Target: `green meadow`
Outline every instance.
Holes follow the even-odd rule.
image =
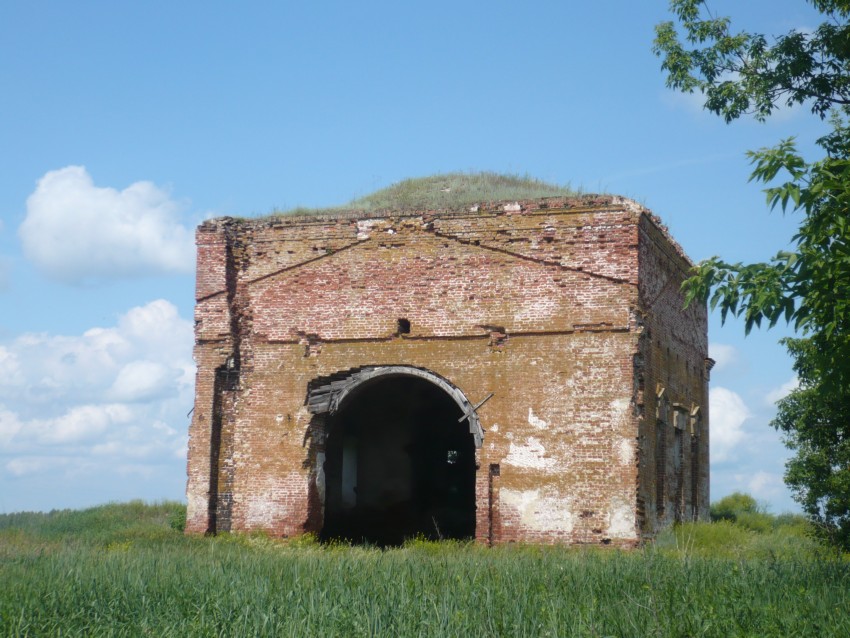
[[[683,525],[640,550],[511,545],[489,548],[470,543],[413,541],[394,549],[317,544],[310,536],[286,541],[259,535],[183,536],[184,507],[177,503],[148,504],[133,502],[83,510],[0,515],[0,633],[4,636],[702,636],[850,636],[850,560],[818,544],[801,519],[773,517],[754,526],[732,521]]]

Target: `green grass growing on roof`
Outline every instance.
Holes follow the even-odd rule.
[[[355,200],[348,205],[352,208],[366,210],[381,210],[394,208],[415,209],[455,208],[461,206],[490,201],[532,199],[544,197],[575,196],[576,192],[568,186],[552,184],[527,176],[481,172],[477,173],[450,173],[404,180],[371,194]]]
[[[343,206],[317,209],[300,207],[274,214],[336,214],[356,211],[369,212],[388,210],[430,210],[457,209],[479,203],[507,200],[526,200],[547,197],[575,197],[581,193],[567,185],[552,184],[532,177],[490,172],[465,173],[454,172],[403,180],[375,192],[356,199]]]

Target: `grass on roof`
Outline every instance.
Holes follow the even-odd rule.
[[[467,173],[455,172],[403,180],[370,194],[353,200],[346,205],[328,208],[298,208],[287,211],[279,211],[274,214],[336,214],[350,212],[374,212],[388,210],[433,210],[456,209],[480,203],[508,200],[524,200],[548,197],[569,197],[581,194],[567,185],[552,184],[532,177],[490,172]]]

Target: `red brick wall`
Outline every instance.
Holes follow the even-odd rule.
[[[677,246],[670,241],[657,222],[646,216],[640,222],[640,305],[642,309],[641,348],[642,370],[638,381],[643,385],[640,427],[640,480],[639,498],[642,533],[649,535],[676,520],[706,519],[708,515],[709,491],[708,369],[707,314],[704,304],[694,304],[684,309],[684,297],[680,289],[690,265]],[[658,458],[658,451],[664,451],[664,458]]]
[[[253,221],[211,220],[198,229],[198,282],[196,314],[197,395],[190,435],[187,531],[262,530],[288,536],[321,529],[323,424],[305,405],[310,381],[362,366],[409,364],[445,377],[474,404],[492,392],[494,396],[477,412],[485,432],[482,447],[476,451],[476,538],[483,541],[601,542],[632,543],[657,529],[654,468],[657,464],[647,440],[655,434],[655,388],[660,382],[679,403],[691,401],[702,406],[704,457],[696,489],[707,500],[707,386],[700,374],[706,354],[705,311],[697,307],[683,313],[677,284],[689,262],[645,210],[617,197],[524,202],[516,213],[496,204],[471,212],[420,212],[328,217],[280,217]],[[409,333],[398,335],[400,318],[410,321]]]

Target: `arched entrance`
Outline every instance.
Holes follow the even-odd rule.
[[[403,366],[384,366],[354,371],[345,378],[334,382],[326,394],[327,406],[324,472],[325,494],[324,521],[321,534],[324,539],[340,538],[383,545],[398,544],[411,537],[463,539],[473,537],[475,532],[475,447],[481,441],[480,427],[472,407],[460,391],[443,378],[424,370]],[[323,393],[314,391],[311,401],[316,397]]]

